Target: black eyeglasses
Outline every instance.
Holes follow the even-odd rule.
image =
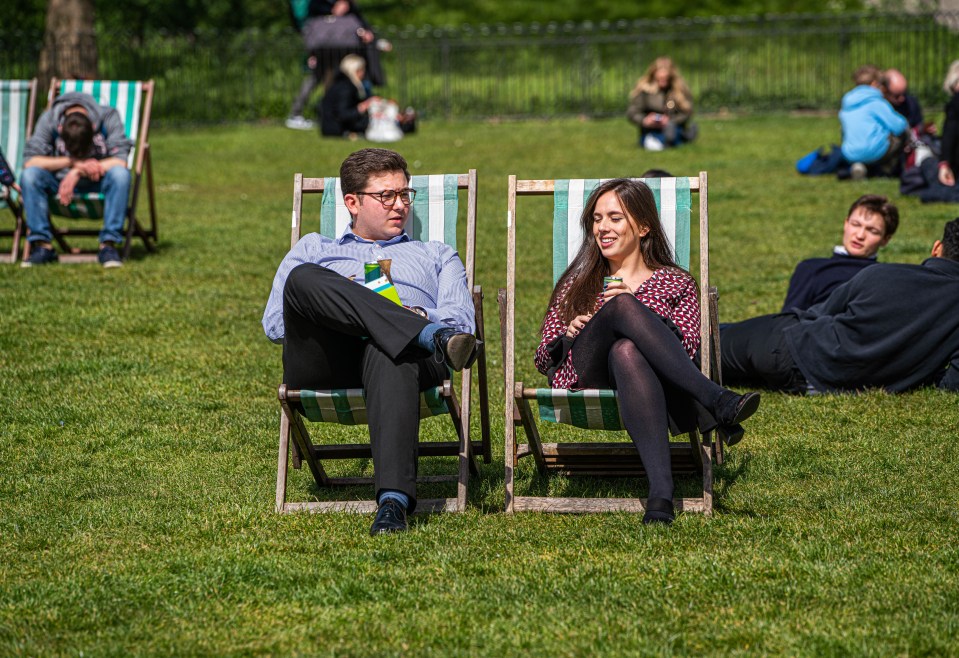
[[[398,190],[386,190],[378,192],[359,192],[353,193],[358,196],[363,195],[367,195],[376,199],[382,204],[387,207],[393,207],[398,199],[406,206],[411,205],[416,195],[416,190],[409,188]]]

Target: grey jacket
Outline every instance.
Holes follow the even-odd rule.
[[[87,156],[100,160],[115,157],[126,161],[134,143],[126,137],[123,124],[118,111],[112,107],[99,105],[92,96],[81,92],[68,92],[57,97],[52,107],[40,116],[33,134],[26,143],[24,150],[24,161],[35,156],[55,157],[68,155],[59,134],[64,113],[67,108],[77,105],[83,106],[94,127],[94,142],[92,150]]]

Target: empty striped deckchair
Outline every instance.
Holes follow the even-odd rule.
[[[15,178],[19,179],[22,172],[23,150],[26,141],[32,132],[36,101],[37,79],[28,80],[0,80],[0,146]],[[18,259],[21,242],[25,234],[25,227],[22,203],[16,191],[0,184],[0,208],[7,206],[12,213],[14,224],[12,229],[0,229],[0,235],[13,238],[10,252],[0,255],[0,262],[14,262]]]
[[[294,468],[299,468],[305,460],[318,487],[373,483],[370,477],[329,477],[320,462],[325,459],[372,458],[369,441],[353,444],[332,444],[312,441],[304,419],[316,423],[330,422],[346,425],[366,424],[366,409],[363,389],[311,390],[291,390],[283,383],[278,392],[281,414],[276,499],[277,512],[300,510],[369,512],[376,510],[376,500],[287,502],[287,471],[291,453]],[[475,367],[478,375],[481,441],[470,440],[472,397],[472,368],[463,369],[459,398],[450,379],[421,395],[420,418],[449,414],[457,439],[453,441],[420,441],[420,456],[458,456],[458,470],[455,475],[421,476],[419,482],[458,481],[457,497],[418,501],[417,511],[465,510],[469,473],[479,473],[475,457],[481,454],[486,464],[491,461],[486,354],[481,348]],[[416,193],[406,231],[414,240],[440,240],[455,248],[457,243],[456,225],[460,192],[465,190],[467,195],[465,266],[475,308],[477,339],[484,340],[482,289],[475,281],[476,171],[471,169],[467,174],[413,176],[410,182]],[[337,238],[350,222],[338,178],[308,178],[295,174],[291,246],[296,244],[301,234],[304,196],[321,194],[319,232],[328,237]]]
[[[149,132],[154,86],[154,81],[80,80],[61,80],[54,78],[51,83],[49,98],[50,106],[58,94],[77,91],[89,94],[100,104],[112,106],[120,113],[126,135],[135,144],[128,157],[128,167],[131,172],[131,196],[127,207],[122,256],[128,258],[135,236],[141,240],[148,251],[154,251],[157,238],[157,219],[149,139]],[[77,194],[69,204],[61,204],[53,194],[49,199],[50,214],[75,219],[94,219],[103,217],[103,195],[98,193]],[[96,249],[86,250],[68,244],[68,236],[97,236],[100,229],[72,226],[57,227],[51,222],[52,235],[62,250],[60,262],[87,262],[96,260]],[[141,188],[145,181],[149,213],[149,226],[144,226],[136,211]]]
[[[622,430],[615,390],[569,390],[527,387],[516,379],[515,355],[516,332],[515,305],[516,289],[517,196],[552,195],[554,202],[552,257],[554,285],[575,256],[584,238],[579,222],[588,195],[602,182],[598,179],[558,180],[522,180],[509,176],[507,289],[499,292],[501,323],[504,333],[504,373],[507,391],[505,417],[506,512],[531,511],[574,512],[643,511],[645,500],[636,498],[572,498],[521,496],[515,492],[515,470],[518,459],[532,456],[540,473],[601,476],[642,476],[642,463],[632,442],[543,443],[529,401],[536,400],[540,420],[592,430]],[[698,177],[645,179],[651,189],[678,265],[689,268],[692,196],[699,194],[699,247],[701,299],[708,301],[702,305],[701,332],[701,370],[709,377],[711,369],[717,375],[715,355],[718,349],[717,292],[708,286],[708,221],[706,172],[701,172]],[[677,509],[710,513],[712,507],[712,461],[721,458],[718,442],[713,442],[709,432],[701,437],[693,431],[684,442],[670,441],[674,473],[701,474],[703,485],[703,496],[674,500]],[[524,429],[528,443],[516,443],[516,426]],[[533,353],[519,355],[532,362]]]

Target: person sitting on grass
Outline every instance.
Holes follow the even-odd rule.
[[[340,71],[324,95],[320,105],[321,134],[325,136],[352,137],[364,134],[370,124],[369,107],[377,97],[371,95],[369,88],[364,83],[366,72],[366,64],[362,57],[353,54],[345,56],[340,65]]]
[[[405,231],[414,197],[406,160],[396,152],[370,147],[353,153],[341,164],[340,177],[344,203],[353,222],[336,240],[311,232],[296,243],[277,270],[262,321],[267,338],[283,344],[283,382],[293,389],[365,388],[378,511],[370,530],[371,535],[407,530],[406,515],[415,508],[420,392],[441,383],[448,375],[448,367],[460,371],[476,359],[474,308],[464,267],[457,253],[445,243],[413,241]],[[365,262],[391,258],[391,275],[403,307],[350,279],[364,280]]]
[[[864,268],[877,263],[877,251],[887,244],[898,228],[899,218],[898,209],[883,195],[863,195],[856,200],[850,208],[844,223],[842,244],[836,246],[831,258],[814,258],[801,261],[796,267],[792,275],[782,311],[793,309],[803,310],[826,299],[835,288],[847,281]]]
[[[854,76],[856,86],[842,97],[839,115],[842,132],[841,154],[850,163],[849,176],[855,180],[861,180],[868,176],[898,176],[899,158],[905,145],[905,134],[908,128],[908,123],[883,96],[881,89],[880,70],[873,65],[866,65],[857,69]]]
[[[921,265],[880,263],[862,270],[847,282],[834,290],[826,300],[805,310],[792,309],[784,313],[762,316],[721,326],[721,369],[726,384],[760,386],[792,393],[840,392],[876,388],[899,392],[929,385],[959,392],[959,312],[955,301],[959,300],[959,217],[945,224],[942,240],[935,240],[930,256]]]
[[[644,74],[640,77],[630,95],[627,118],[639,127],[639,144],[646,150],[657,151],[694,140],[698,132],[697,126],[691,119],[693,112],[693,98],[688,86],[673,61],[667,57],[659,57],[651,63]]]
[[[102,192],[104,196],[103,228],[99,236],[100,244],[98,260],[106,268],[122,266],[122,262],[116,247],[124,240],[122,233],[128,200],[131,180],[127,159],[133,144],[126,136],[120,114],[115,108],[99,105],[91,95],[80,92],[70,92],[58,96],[51,108],[40,116],[34,133],[24,147],[24,169],[21,180],[30,252],[29,258],[20,264],[24,267],[53,263],[59,259],[53,248],[49,212],[48,195],[55,194],[60,203],[65,205],[71,202],[75,192]]]
[[[759,393],[737,394],[708,379],[692,362],[700,344],[700,310],[695,279],[675,264],[650,188],[642,182],[626,179],[613,179],[600,184],[587,200],[580,222],[585,237],[578,253],[555,285],[542,326],[542,340],[534,356],[537,369],[548,377],[550,387],[564,389],[600,388],[617,390],[621,419],[639,454],[650,483],[644,523],[670,523],[674,520],[673,489],[668,432],[708,431],[720,426],[727,437],[742,438],[741,422],[757,411],[760,401]],[[603,283],[606,276],[620,279]]]

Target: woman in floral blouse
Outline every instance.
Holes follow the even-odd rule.
[[[542,326],[543,339],[535,354],[535,364],[555,388],[616,388],[622,421],[638,450],[650,482],[644,523],[670,522],[675,518],[672,503],[673,487],[667,431],[688,431],[696,427],[705,432],[719,426],[728,435],[742,435],[738,424],[754,413],[759,406],[759,393],[736,394],[705,377],[691,360],[700,345],[700,313],[695,280],[675,264],[649,188],[641,182],[616,178],[601,184],[589,197],[580,220],[585,238],[580,250],[555,287]],[[604,277],[620,277],[604,286]]]

